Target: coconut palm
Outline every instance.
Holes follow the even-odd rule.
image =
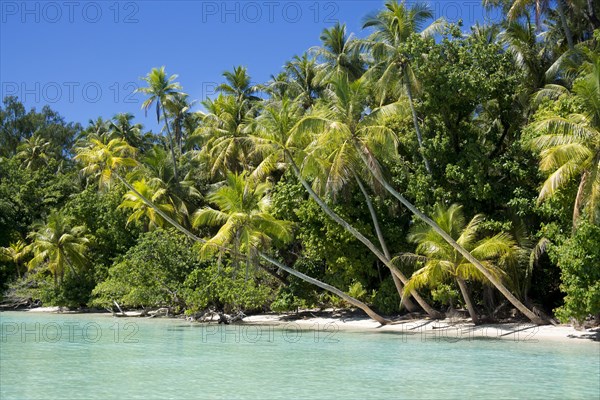
[[[416,3],[409,7],[403,1],[389,0],[385,4],[385,9],[374,15],[368,16],[363,24],[363,28],[374,28],[375,30],[367,40],[367,45],[371,48],[374,64],[367,75],[374,83],[374,88],[380,99],[380,106],[384,104],[389,95],[393,96],[395,102],[402,91],[406,94],[412,114],[414,127],[416,132],[419,148],[426,170],[431,174],[429,162],[424,152],[423,139],[414,103],[414,92],[418,85],[410,65],[410,59],[403,46],[410,36],[418,33],[424,37],[429,36],[440,30],[444,23],[443,19],[439,19],[425,27],[426,22],[433,17],[433,12],[428,6],[422,3]]]
[[[220,95],[214,100],[207,100],[202,103],[206,108],[208,112],[201,115],[202,121],[188,142],[201,145],[200,159],[204,161],[212,176],[220,175],[224,177],[228,171],[238,173],[245,169],[250,163],[249,156],[251,143],[246,132],[246,126],[253,116],[251,110],[244,111],[246,103],[238,103],[232,95]]]
[[[548,322],[533,313],[507,289],[503,283],[490,273],[476,258],[460,245],[431,219],[419,210],[395,189],[387,180],[376,156],[378,152],[384,151],[388,154],[393,154],[396,150],[396,142],[390,129],[380,119],[398,112],[398,107],[394,104],[383,107],[367,115],[357,114],[356,107],[348,107],[344,104],[352,104],[352,97],[351,92],[360,93],[360,82],[350,84],[344,80],[339,80],[331,85],[328,98],[329,105],[319,109],[304,118],[299,122],[298,126],[301,131],[320,132],[319,137],[332,139],[339,137],[344,138],[352,144],[356,152],[352,153],[349,146],[344,146],[347,150],[348,158],[355,155],[362,160],[367,170],[380,185],[397,199],[406,207],[420,220],[430,226],[456,250],[470,262],[520,311],[535,323],[543,324]],[[364,242],[387,266],[391,264],[376,248],[372,249],[368,242]],[[346,179],[350,174],[338,174],[341,179]],[[328,146],[327,139],[320,140]],[[344,109],[353,111],[344,113]],[[356,115],[360,115],[360,119],[356,119]],[[397,275],[402,281],[403,276]],[[343,167],[337,170],[344,171]]]
[[[136,154],[136,149],[131,146],[123,139],[113,139],[106,143],[98,139],[93,138],[76,150],[77,152],[75,159],[83,163],[84,167],[81,171],[84,176],[91,176],[98,181],[99,188],[110,188],[115,176],[124,183],[126,182],[119,173],[121,171],[126,171],[126,169],[137,166],[137,161],[133,158]]]
[[[225,94],[233,96],[238,104],[246,103],[250,107],[253,102],[262,100],[258,96],[254,95],[259,91],[259,86],[255,85],[252,85],[250,76],[247,72],[246,68],[242,66],[237,66],[231,71],[227,71],[223,73],[227,83],[220,84],[216,90]]]
[[[600,56],[596,55],[581,67],[580,78],[576,80],[571,93],[565,88],[553,84],[540,92],[540,97],[554,93],[572,97],[575,102],[581,105],[582,112],[570,114],[566,117],[551,115],[533,123],[532,128],[541,135],[531,141],[531,146],[540,152],[540,170],[551,173],[540,190],[539,201],[549,198],[571,181],[578,178],[579,184],[573,208],[573,226],[576,227],[581,210],[585,208],[592,223],[597,223],[600,217]]]
[[[128,224],[134,221],[143,221],[146,230],[152,230],[165,225],[165,219],[160,216],[156,211],[156,207],[164,213],[169,215],[175,218],[175,208],[167,194],[167,189],[163,187],[156,181],[149,181],[142,179],[131,184],[135,190],[129,191],[123,195],[123,200],[119,207],[133,210],[127,221]],[[150,206],[144,202],[139,194],[150,200],[155,207]]]
[[[346,30],[346,25],[338,22],[333,27],[324,29],[320,37],[322,45],[311,49],[317,58],[323,61],[324,73],[323,81],[328,81],[335,75],[342,75],[346,76],[351,80],[358,79],[365,71],[365,65],[360,52],[361,49],[360,42],[354,39],[352,35],[347,35]]]
[[[190,101],[187,94],[178,93],[171,97],[165,104],[169,114],[173,116],[172,124],[175,142],[179,150],[179,154],[183,154],[184,150],[183,144],[185,139],[193,133],[196,128],[196,124],[200,121],[196,118],[197,113],[191,113],[191,109],[195,103],[195,101]]]
[[[32,242],[31,247],[34,256],[28,264],[30,269],[45,265],[50,271],[54,277],[55,285],[60,283],[63,279],[66,267],[77,276],[79,270],[86,265],[87,261],[85,254],[90,241],[84,236],[85,228],[82,226],[71,226],[70,221],[63,215],[57,212],[53,212],[48,218],[48,222],[44,224],[38,223],[35,230],[28,235]]]
[[[508,1],[490,0],[484,0],[483,2],[484,6],[490,7],[502,5],[507,15],[507,21],[512,22],[526,14],[529,20],[529,7],[534,6],[535,23],[539,31],[541,24],[541,17],[550,7],[550,0],[512,0]],[[571,30],[567,22],[565,6],[562,0],[556,2],[558,14],[560,19],[564,37],[567,41],[569,48],[573,49],[574,45]],[[565,0],[566,5],[573,5],[573,1]]]
[[[0,247],[0,257],[14,264],[19,278],[21,277],[21,268],[24,264],[25,260],[30,253],[30,249],[27,245],[23,240],[18,240],[17,242],[13,242],[7,247]]]
[[[29,169],[36,169],[48,163],[50,157],[49,153],[51,144],[50,142],[38,135],[34,135],[27,139],[18,146],[18,152],[15,156],[22,161],[22,167]]]
[[[318,75],[318,68],[315,60],[305,53],[301,56],[295,56],[284,66],[288,77],[288,96],[293,98],[301,104],[305,110],[309,109],[320,95],[324,87],[322,82]]]
[[[339,296],[344,300],[366,312],[369,316],[382,324],[386,324],[390,322],[380,316],[363,303],[353,298],[336,288],[305,275],[286,266],[265,254],[273,241],[288,242],[292,239],[291,223],[284,221],[278,220],[269,214],[269,198],[266,192],[269,186],[264,183],[258,183],[253,179],[248,180],[242,175],[227,174],[227,185],[220,188],[209,195],[208,199],[220,209],[215,209],[208,207],[199,210],[194,216],[193,222],[195,226],[205,225],[221,227],[216,235],[207,241],[202,248],[202,252],[206,257],[225,247],[232,247],[245,255],[247,261],[259,257],[304,280],[314,284]]]
[[[108,134],[111,139],[120,138],[126,141],[131,146],[138,149],[142,152],[146,150],[152,139],[151,134],[142,134],[142,124],[133,124],[132,122],[134,118],[133,114],[129,113],[118,113],[108,123],[108,129],[110,130]]]
[[[204,256],[209,256],[223,248],[231,245],[249,261],[256,261],[256,251],[261,251],[269,248],[272,240],[277,240],[287,244],[292,238],[291,222],[277,220],[269,214],[270,198],[267,193],[270,188],[270,184],[247,179],[244,173],[240,175],[229,173],[226,178],[226,183],[208,195],[207,200],[211,203],[217,205],[218,209],[207,207],[197,210],[192,217],[192,225],[196,228],[200,226],[220,226],[219,232],[204,244],[201,251]]]
[[[176,212],[183,224],[187,226],[188,218],[190,214],[189,210],[192,206],[194,201],[202,197],[200,192],[195,187],[195,182],[192,177],[193,171],[188,172],[184,178],[179,182],[175,182],[173,166],[168,160],[168,156],[166,151],[163,147],[155,146],[144,155],[142,160],[144,169],[142,172],[148,179],[152,183],[164,188],[166,191],[165,195],[167,196],[175,207]]]
[[[435,286],[450,279],[454,280],[459,286],[461,293],[473,322],[478,324],[478,316],[467,287],[466,280],[478,281],[487,283],[486,277],[469,261],[451,246],[431,227],[424,224],[419,224],[412,227],[408,237],[409,241],[417,244],[416,253],[412,254],[405,253],[398,258],[404,262],[409,261],[423,266],[414,272],[404,290],[416,289],[428,286]],[[498,279],[502,279],[503,272],[498,263],[515,262],[517,254],[517,247],[513,239],[507,234],[502,233],[476,241],[477,231],[483,220],[483,215],[476,215],[467,225],[461,206],[454,204],[447,208],[436,204],[432,219],[459,244],[477,258],[487,271]]]
[[[159,69],[154,67],[143,79],[148,86],[136,90],[136,91],[150,96],[143,102],[142,107],[147,113],[148,109],[155,103],[156,109],[157,122],[159,122],[161,117],[163,118],[168,139],[176,178],[178,177],[177,162],[174,147],[174,140],[169,125],[165,104],[173,99],[173,97],[181,93],[181,86],[175,80],[178,75],[173,75],[167,78],[164,66]]]
[[[350,224],[333,211],[308,182],[302,172],[297,160],[304,160],[305,166],[310,165],[317,168],[302,168],[310,174],[323,168],[322,157],[312,157],[305,152],[307,141],[314,137],[314,128],[318,128],[323,119],[310,115],[299,120],[302,109],[294,102],[285,100],[278,104],[267,105],[257,120],[257,126],[255,139],[257,151],[263,152],[263,161],[253,173],[258,177],[262,177],[269,168],[281,163],[288,164],[297,178],[312,198],[326,214],[362,243],[390,269],[391,273],[395,275],[402,281],[408,280],[393,264],[371,241]],[[416,293],[411,293],[424,310],[433,317],[440,317],[439,313],[433,309]],[[336,121],[335,126],[343,130],[343,122]],[[354,111],[358,109],[350,107]],[[357,116],[353,113],[352,118]]]
[[[206,244],[206,240],[200,238],[172,218],[159,207],[155,205],[149,199],[139,192],[118,173],[131,164],[135,164],[135,160],[127,157],[135,150],[121,140],[112,144],[109,148],[101,142],[96,140],[86,147],[80,148],[76,157],[79,161],[87,164],[82,171],[86,173],[103,176],[102,182],[110,183],[113,176],[117,177],[123,184],[148,206],[153,208],[156,213],[175,228],[194,241]],[[336,294],[349,303],[365,311],[369,316],[382,324],[386,324],[390,322],[374,312],[365,304],[349,296],[335,287],[315,279],[287,266],[265,253],[259,251],[257,255],[271,264],[303,280]],[[232,251],[227,248],[223,248],[224,251]]]

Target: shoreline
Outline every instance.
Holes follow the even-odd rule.
[[[366,316],[350,314],[345,316],[343,312],[330,309],[318,311],[305,310],[301,313],[266,313],[247,316],[232,325],[247,326],[251,325],[270,326],[286,329],[319,330],[326,332],[334,332],[340,330],[361,333],[367,332],[397,334],[405,339],[409,337],[420,337],[420,340],[435,341],[486,340],[504,340],[525,342],[552,341],[575,343],[600,343],[600,327],[577,330],[572,325],[535,325],[528,322],[505,322],[474,325],[469,319],[452,317],[441,320],[433,320],[428,318],[400,319],[388,325],[382,325]],[[111,316],[111,312],[99,310],[81,311],[64,310],[60,307],[40,307],[26,310],[1,310],[8,312],[25,312],[29,313],[98,315]],[[182,316],[173,316],[169,317],[155,317],[184,321],[190,324],[205,325],[217,325],[217,319],[210,322],[189,321]],[[130,319],[149,318],[130,315],[117,317]]]

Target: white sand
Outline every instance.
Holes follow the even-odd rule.
[[[539,326],[528,323],[509,323],[482,325],[475,326],[469,320],[457,319],[433,320],[421,319],[401,321],[388,325],[382,326],[377,322],[367,318],[334,318],[314,317],[299,319],[289,319],[284,315],[257,315],[244,318],[244,323],[299,327],[303,329],[319,329],[330,332],[337,330],[400,333],[405,334],[405,340],[416,339],[426,341],[432,340],[447,341],[467,340],[477,338],[531,342],[551,340],[584,343],[590,343],[593,339],[600,340],[600,330],[596,329],[578,330],[569,325],[553,325]]]
[[[476,326],[466,319],[452,318],[441,320],[418,319],[397,321],[389,325],[382,326],[372,319],[360,317],[307,317],[296,319],[295,314],[262,314],[245,317],[242,324],[274,325],[282,327],[318,330],[331,333],[340,330],[363,332],[383,332],[403,334],[403,340],[414,339],[426,341],[432,340],[447,341],[467,340],[477,338],[531,342],[551,340],[575,343],[589,343],[594,340],[600,341],[600,328],[581,330],[576,330],[572,325],[551,325],[539,326],[529,323],[507,323],[480,325]],[[28,310],[28,312],[67,313],[78,313],[73,311],[68,311],[60,307],[39,307]],[[96,313],[85,313],[91,315]]]

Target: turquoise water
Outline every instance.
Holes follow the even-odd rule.
[[[0,399],[106,399],[110,398],[179,399],[203,398],[316,399],[416,398],[433,399],[491,398],[560,399],[600,399],[600,344],[574,339],[575,343],[481,340],[464,340],[456,342],[425,340],[420,335],[408,336],[370,332],[337,332],[334,326],[321,326],[314,330],[289,324],[283,329],[249,326],[202,326],[169,319],[124,319],[101,315],[61,315],[0,312]]]

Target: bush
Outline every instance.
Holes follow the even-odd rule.
[[[581,322],[589,315],[600,316],[600,227],[582,220],[579,227],[572,237],[568,239],[561,245],[553,249],[551,254],[561,269],[562,284],[561,289],[566,293],[564,306],[555,309],[557,317],[566,323],[571,317]]]
[[[273,297],[274,293],[269,284],[264,281],[265,275],[260,271],[245,272],[244,268],[235,268],[230,265],[219,265],[216,261],[203,268],[197,269],[191,272],[185,281],[184,298],[188,308],[188,312],[195,312],[205,309],[210,306],[225,312],[230,312],[236,310],[252,311],[264,308]]]
[[[133,247],[108,270],[109,278],[97,286],[92,293],[95,297],[91,304],[98,306],[110,307],[114,299],[126,306],[137,307],[184,306],[182,295],[183,284],[189,273],[201,266],[190,240],[173,230],[168,231],[160,229],[142,235],[138,243]]]

